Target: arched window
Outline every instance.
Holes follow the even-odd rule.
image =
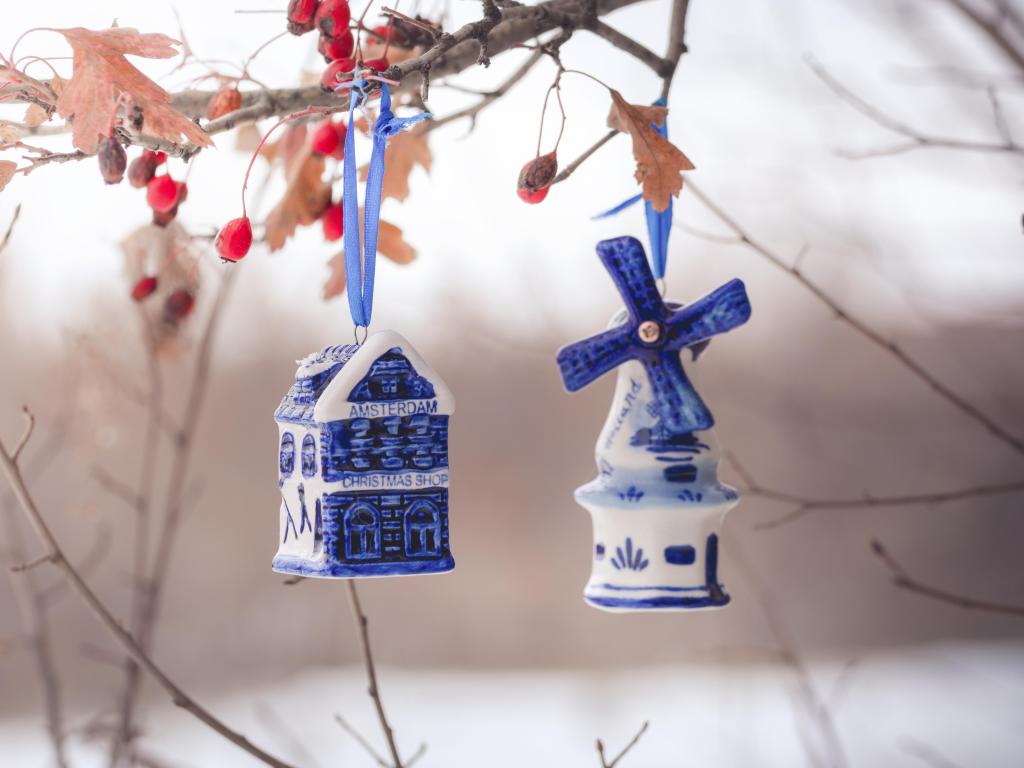
[[[281,438],[279,461],[279,467],[282,477],[289,477],[292,473],[294,469],[295,453],[294,436],[289,432],[285,432]]]
[[[302,443],[301,460],[302,462],[301,467],[303,476],[308,478],[313,477],[316,473],[316,444],[315,439],[312,434],[306,434]]]
[[[345,538],[345,554],[348,559],[372,559],[380,557],[381,537],[380,522],[378,513],[372,506],[366,503],[358,503],[349,508],[345,514],[344,522]]]
[[[435,556],[440,554],[441,546],[441,531],[440,516],[436,508],[432,503],[425,501],[418,501],[409,508],[405,516],[406,550],[408,556]]]

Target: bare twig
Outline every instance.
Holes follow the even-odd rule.
[[[363,735],[343,718],[341,715],[336,713],[334,716],[336,721],[342,729],[346,731],[367,753],[377,764],[383,768],[391,768],[390,764],[380,755]]]
[[[843,155],[852,159],[858,159],[896,154],[922,148],[939,148],[994,153],[1008,153],[1024,155],[1024,147],[1005,134],[1001,135],[1002,141],[996,142],[975,141],[930,135],[924,133],[892,117],[854,93],[839,81],[818,62],[813,57],[807,57],[806,61],[812,70],[833,93],[866,117],[880,126],[907,139],[904,143],[858,152],[842,151]]]
[[[614,46],[636,58],[645,64],[661,77],[667,76],[668,72],[674,67],[672,63],[662,58],[632,38],[622,33],[600,20],[595,20],[590,31],[604,39]]]
[[[386,716],[380,692],[369,638],[368,619],[361,606],[354,580],[349,579],[347,584],[352,612],[358,626],[364,664],[368,682],[368,694],[372,700],[388,747],[392,762],[391,768],[404,768],[396,743],[393,730]]]
[[[275,768],[292,768],[289,765],[251,743],[248,739],[230,728],[188,695],[157,666],[136,641],[118,622],[69,561],[36,505],[12,456],[0,441],[0,466],[16,498],[38,539],[71,587],[100,622],[140,667],[147,671],[170,696],[174,704],[184,709],[222,736],[266,764]]]
[[[682,55],[688,50],[685,42],[686,28],[686,19],[690,0],[673,0],[673,8],[670,23],[670,38],[665,59],[670,68],[662,77],[662,86],[661,97],[667,100],[675,73]]]
[[[604,744],[601,739],[596,739],[596,747],[602,768],[613,768],[633,749],[649,727],[649,721],[644,721],[641,727],[632,738],[614,758],[609,761],[606,756]]]
[[[971,486],[948,491],[879,496],[867,494],[857,497],[836,498],[810,497],[762,486],[742,463],[734,453],[726,451],[724,456],[741,477],[744,484],[740,490],[745,494],[794,506],[792,511],[772,520],[756,524],[755,528],[762,530],[777,528],[815,511],[873,508],[895,508],[900,507],[943,504],[961,500],[1011,494],[1024,492],[1024,481],[1015,481],[998,484]]]
[[[895,586],[937,601],[957,606],[966,609],[1011,616],[1024,619],[1024,605],[1002,603],[960,595],[922,583],[911,576],[906,570],[888,551],[878,539],[871,539],[871,550],[886,566],[890,572],[892,582]]]
[[[27,406],[23,406],[22,411],[26,424],[22,435],[12,454],[12,461],[16,464],[18,463],[22,452],[30,439],[34,430],[35,424],[35,417],[30,411]]]
[[[1024,51],[1012,42],[1003,30],[997,19],[990,19],[965,0],[948,0],[949,4],[974,23],[977,28],[990,39],[993,44],[1014,64],[1019,71],[1024,72]],[[1019,17],[1016,17],[1015,24],[1019,22]]]
[[[19,203],[16,207],[14,213],[2,239],[0,242],[0,255],[6,250],[21,212],[21,204]]]
[[[418,130],[424,132],[430,132],[450,123],[465,118],[470,118],[470,132],[475,126],[478,114],[487,107],[502,97],[532,69],[544,55],[540,49],[534,51],[512,75],[492,91],[482,94],[482,98],[476,103],[468,107],[428,123]]]
[[[559,183],[567,179],[588,159],[598,150],[613,138],[620,133],[616,130],[611,130],[573,161],[563,168],[561,172],[552,180],[552,184]]]
[[[1008,431],[1000,422],[985,414],[975,405],[951,389],[906,352],[895,342],[889,340],[860,320],[852,316],[844,309],[817,284],[809,279],[799,267],[792,266],[783,258],[758,241],[754,240],[740,224],[707,196],[698,184],[690,180],[685,188],[705,206],[720,221],[739,238],[740,242],[795,279],[819,301],[832,311],[836,319],[844,323],[870,342],[893,358],[959,411],[983,427],[993,436],[1020,454],[1024,455],[1024,440]]]

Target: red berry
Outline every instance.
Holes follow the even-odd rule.
[[[351,16],[348,0],[322,0],[315,14],[315,23],[322,35],[332,38],[339,38],[347,31]]]
[[[535,204],[544,200],[556,175],[558,168],[556,154],[552,152],[538,157],[523,165],[518,179],[517,191],[520,198],[529,204]]]
[[[159,176],[155,176],[147,183],[147,202],[153,210],[162,213],[168,212],[176,205],[178,198],[178,184],[166,173]]]
[[[225,87],[215,93],[208,104],[206,116],[208,120],[213,120],[226,114],[233,112],[241,107],[242,99],[241,93],[235,88],[231,88]]]
[[[320,0],[290,0],[287,11],[288,29],[292,34],[301,35],[312,30],[314,26],[314,19]]]
[[[167,157],[166,153],[161,151],[156,151],[148,149],[143,149],[142,155],[144,158],[148,158],[152,160],[155,166],[158,166],[164,163]]]
[[[378,42],[390,42],[399,47],[406,47],[408,44],[405,33],[393,25],[382,25],[374,28],[372,32],[376,33]]]
[[[320,36],[318,44],[318,50],[324,57],[328,64],[337,59],[350,57],[354,49],[354,38],[350,30],[346,30],[346,32],[337,38],[332,38],[322,35]]]
[[[136,188],[140,188],[145,187],[154,176],[157,164],[152,152],[148,150],[144,150],[142,155],[136,158],[129,164],[127,172],[129,183]]]
[[[348,80],[352,79],[351,74],[347,77],[342,77],[347,73],[352,73],[355,69],[356,63],[351,57],[342,57],[331,62],[325,70],[321,78],[321,86],[324,90],[333,91],[338,84],[343,80]]]
[[[131,293],[131,298],[137,302],[142,300],[153,294],[156,290],[158,286],[158,280],[156,276],[144,276],[137,281],[133,287]]]
[[[330,205],[321,216],[324,238],[331,243],[341,238],[344,232],[343,209],[342,203],[338,202]]]
[[[386,57],[380,57],[366,60],[363,63],[364,68],[373,70],[379,73],[388,69],[389,65],[388,61]]]
[[[159,212],[154,210],[152,214],[152,223],[157,226],[161,227],[165,227],[175,219],[177,215],[179,206],[178,206],[177,202],[171,209],[165,212]]]
[[[250,219],[245,216],[228,221],[216,236],[215,246],[220,256],[227,261],[237,262],[246,256],[252,244],[253,234]]]
[[[333,123],[329,119],[322,122],[312,134],[311,145],[313,152],[323,155],[330,155],[338,159],[342,159],[344,155],[344,144],[347,131],[344,123]]]
[[[186,289],[178,289],[167,296],[163,309],[163,316],[165,321],[174,324],[182,320],[190,314],[194,306],[194,298],[191,292]]]
[[[98,160],[102,176],[107,184],[115,184],[120,182],[123,178],[127,163],[127,157],[124,147],[111,136],[107,136],[100,142],[98,150]]]

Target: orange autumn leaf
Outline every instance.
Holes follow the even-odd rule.
[[[409,176],[417,164],[429,172],[432,161],[432,157],[427,140],[428,134],[420,131],[402,131],[391,137],[385,151],[385,170],[382,182],[382,198],[392,197],[403,202],[409,195]],[[363,166],[360,170],[360,179],[365,181],[368,174],[368,166]]]
[[[11,181],[16,171],[16,163],[8,160],[0,160],[0,192]]]
[[[380,220],[378,228],[378,237],[377,250],[379,254],[400,265],[409,264],[416,256],[416,250],[404,240],[402,230],[398,227],[386,221]],[[344,259],[344,251],[334,255],[328,262],[327,266],[330,272],[323,288],[323,298],[327,300],[340,295],[345,290],[346,282]],[[363,209],[359,210],[361,231],[363,220]]]
[[[613,104],[607,121],[609,127],[631,135],[634,157],[637,163],[635,178],[642,186],[643,198],[651,203],[655,211],[662,212],[668,207],[672,195],[678,197],[683,185],[682,171],[693,170],[694,166],[684,153],[654,129],[653,124],[662,124],[667,114],[667,107],[636,105],[627,103],[618,91],[609,88]]]
[[[288,166],[287,188],[281,200],[269,213],[266,220],[266,241],[271,251],[278,251],[294,233],[298,225],[309,225],[315,222],[330,203],[331,195],[330,186],[322,180],[325,165],[324,158],[315,154],[306,146],[295,155]]]
[[[141,109],[144,133],[178,144],[183,137],[202,147],[213,145],[209,135],[187,117],[170,106],[171,95],[131,64],[124,56],[131,55],[154,59],[170,58],[178,54],[173,46],[181,43],[162,34],[142,33],[130,28],[112,28],[96,32],[78,27],[59,30],[73,49],[73,76],[64,85],[56,104],[58,115],[72,121],[72,142],[77,149],[90,154],[96,152],[100,138],[108,134],[111,118],[121,95],[127,96],[134,107]]]

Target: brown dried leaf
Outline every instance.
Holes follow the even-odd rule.
[[[262,137],[260,132],[254,123],[245,123],[236,130],[235,149],[245,154],[251,155],[257,148]]]
[[[644,199],[651,202],[653,208],[660,213],[668,207],[671,195],[678,197],[683,185],[682,171],[691,170],[695,167],[685,154],[653,128],[651,124],[660,124],[667,116],[667,107],[636,105],[627,103],[618,91],[609,88],[613,103],[608,119],[608,127],[630,134],[633,144],[633,153],[637,163],[635,175],[637,182],[642,184]]]
[[[408,264],[417,257],[415,249],[404,240],[402,230],[394,224],[381,220],[378,227],[378,240],[377,249],[379,254],[400,265]],[[324,285],[323,292],[323,298],[327,300],[340,295],[345,290],[346,282],[344,259],[344,250],[332,257],[327,264],[330,273]],[[363,228],[363,211],[361,207],[359,214],[361,233]]]
[[[112,28],[95,32],[77,27],[59,30],[73,49],[73,76],[65,85],[56,105],[58,113],[66,119],[74,118],[72,124],[73,145],[85,153],[95,153],[101,136],[107,135],[111,118],[121,93],[131,98],[132,104],[142,110],[144,131],[149,135],[177,143],[184,137],[200,146],[211,146],[212,141],[206,132],[170,105],[171,95],[131,64],[124,56],[131,55],[157,59],[169,58],[178,55],[173,46],[180,43],[164,35],[153,33],[144,34],[130,28]]]
[[[15,125],[5,121],[0,121],[0,145],[6,145],[13,144],[21,139],[22,131]]]
[[[409,177],[414,167],[418,164],[428,172],[431,167],[432,157],[428,144],[428,133],[412,132],[405,131],[395,135],[390,139],[385,152],[385,171],[382,183],[382,198],[392,197],[403,202],[409,195]],[[360,179],[365,181],[368,174],[368,166],[363,166],[360,170]]]
[[[260,154],[271,163],[281,158],[285,165],[289,165],[296,156],[304,147],[307,134],[307,127],[305,123],[289,125],[285,130],[284,134],[276,141],[264,145]],[[263,136],[259,135],[256,145]],[[256,151],[254,146],[252,151]]]
[[[294,233],[298,225],[309,225],[315,222],[331,201],[331,187],[322,180],[325,165],[324,158],[316,155],[307,147],[303,147],[289,165],[287,188],[282,199],[266,217],[266,240],[271,252],[279,250]]]
[[[35,103],[28,105],[23,121],[24,125],[31,127],[36,127],[47,121],[50,116],[46,109]]]
[[[16,163],[8,160],[0,160],[0,190],[1,192],[12,179],[17,167]]]

